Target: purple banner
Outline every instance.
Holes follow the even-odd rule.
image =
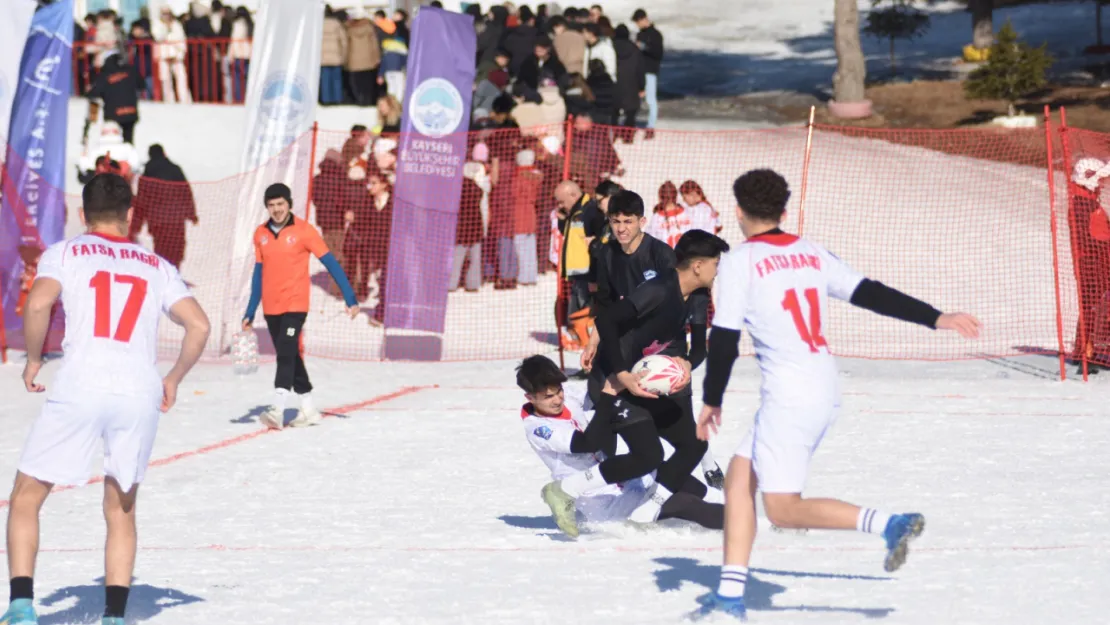
[[[449,280],[455,239],[456,222],[466,157],[472,87],[475,76],[476,37],[471,16],[422,6],[414,21],[407,68],[407,87],[398,157],[385,295],[386,359],[440,360],[441,344],[438,335],[444,332]],[[391,330],[418,331],[399,334],[389,334]]]
[[[63,239],[66,210],[64,194],[68,105],[72,76],[73,0],[61,0],[37,10],[33,17],[29,35],[23,50],[11,117],[3,176],[2,203],[0,207],[0,299],[3,303],[3,317],[7,328],[22,328],[21,318],[14,313],[24,275],[24,263],[35,263],[42,249]]]

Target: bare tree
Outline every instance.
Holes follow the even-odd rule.
[[[834,29],[835,49],[838,61],[836,71],[833,77],[833,99],[839,103],[861,102],[865,100],[866,67],[860,40],[860,21],[857,0],[835,0]]]
[[[972,45],[978,49],[988,48],[994,43],[993,19],[993,0],[969,0],[969,9],[971,13],[973,33],[972,38]]]

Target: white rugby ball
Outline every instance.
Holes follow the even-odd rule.
[[[643,372],[648,372],[639,381],[641,388],[656,394],[665,395],[680,391],[685,387],[683,383],[685,376],[684,368],[677,360],[669,356],[659,355],[651,355],[640,360],[633,366],[631,373],[638,376]]]

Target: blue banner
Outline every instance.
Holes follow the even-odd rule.
[[[422,6],[414,22],[407,68],[407,92],[403,108],[402,131],[398,157],[385,292],[384,320],[387,331],[386,359],[440,360],[441,344],[438,335],[444,332],[449,281],[455,241],[455,229],[466,158],[476,43],[472,16]],[[422,335],[409,332],[390,334],[390,329],[434,333]]]
[[[15,313],[24,271],[24,262],[33,263],[44,248],[63,239],[66,209],[64,196],[68,102],[72,77],[73,0],[59,0],[38,10],[32,19],[30,32],[23,50],[8,136],[3,175],[2,203],[0,207],[0,298],[3,302],[3,318],[8,328],[21,328],[21,319]]]

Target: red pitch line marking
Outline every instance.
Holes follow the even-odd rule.
[[[225,440],[192,450],[179,453],[168,457],[155,460],[149,463],[148,468],[164,466],[186,458],[203,455],[266,435],[276,433],[280,431],[266,428]],[[437,385],[404,387],[391,393],[385,394],[360,402],[341,406],[325,410],[322,414],[323,418],[335,416],[342,416],[376,404],[383,403],[397,398],[437,387]],[[79,486],[67,485],[54,487],[52,493],[63,492],[85,486],[97,484],[104,481],[104,476],[98,476]],[[0,509],[7,507],[11,503],[7,500],[0,500]]]
[[[370,552],[403,553],[596,553],[603,551],[613,551],[625,553],[691,552],[704,553],[719,553],[721,548],[717,546],[670,546],[648,547],[609,544],[599,542],[580,545],[569,543],[564,546],[534,547],[393,547],[378,545],[359,546],[339,545],[310,545],[276,546],[255,545],[241,546],[215,544],[191,546],[140,546],[144,552],[241,552],[264,553],[365,553]],[[1110,545],[1007,545],[976,547],[916,547],[913,553],[1002,553],[1086,550],[1104,551],[1110,549]],[[790,552],[874,552],[876,547],[760,546],[759,551]],[[39,549],[44,553],[86,553],[103,552],[103,546],[93,547]]]

